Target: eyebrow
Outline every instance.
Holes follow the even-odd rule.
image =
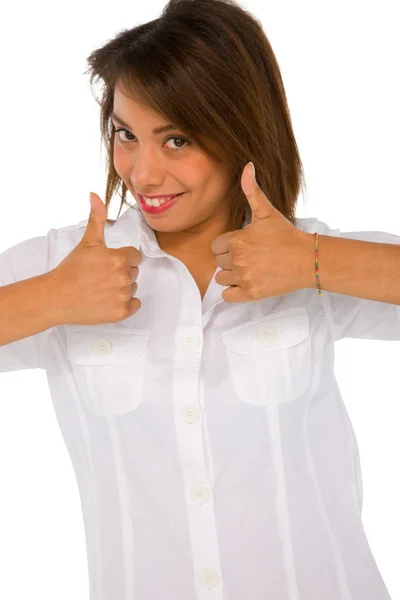
[[[176,125],[168,123],[168,124],[153,129],[152,133],[155,135],[161,134],[161,133],[175,129],[179,129]],[[130,126],[126,123],[119,117],[113,112],[111,115],[111,118],[116,121],[124,127],[131,131],[131,130]]]

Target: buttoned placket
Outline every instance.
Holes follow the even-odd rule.
[[[197,600],[224,600],[224,594],[214,509],[211,474],[207,469],[204,433],[204,416],[202,412],[200,377],[201,360],[203,344],[203,324],[202,308],[197,289],[189,271],[182,265],[180,272],[183,294],[182,306],[179,324],[175,339],[176,345],[175,365],[176,373],[173,392],[175,424],[176,428],[178,453],[182,476],[184,484]]]
[[[177,448],[182,477],[184,483],[190,541],[191,545],[196,594],[196,600],[224,600],[224,589],[221,568],[214,508],[211,475],[207,468],[202,408],[200,373],[203,342],[203,325],[202,303],[196,285],[189,271],[183,263],[174,257],[168,255],[169,259],[179,264],[179,274],[183,291],[179,324],[175,339],[176,350],[174,388],[172,392],[174,417],[177,436]],[[143,251],[148,257],[160,257],[167,256],[160,248],[152,247],[147,239],[144,244]],[[208,318],[221,300],[210,307]],[[208,452],[209,462],[211,457]]]

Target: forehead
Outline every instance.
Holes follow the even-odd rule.
[[[159,120],[163,118],[138,99],[135,99],[125,94],[117,85],[114,90],[114,100],[113,98],[114,109],[123,119],[125,116],[127,120],[130,115],[151,120]]]

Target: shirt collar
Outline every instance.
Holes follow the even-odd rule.
[[[165,256],[165,252],[160,248],[154,231],[147,223],[138,204],[134,204],[127,209],[110,227],[105,229],[105,239],[107,247],[133,246],[145,255],[151,257],[160,257]],[[251,211],[247,210],[243,221],[242,228],[251,223]]]

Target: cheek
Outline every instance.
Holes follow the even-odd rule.
[[[127,171],[128,167],[128,163],[127,158],[121,150],[120,148],[116,147],[114,147],[113,156],[113,161],[114,167],[117,172],[119,176],[124,177],[124,176]]]

